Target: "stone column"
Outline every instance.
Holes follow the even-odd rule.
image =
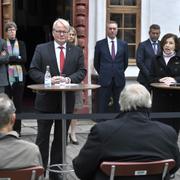
[[[88,69],[87,64],[88,66],[88,21],[89,13],[88,15],[89,6],[88,8],[89,2],[88,0],[74,0],[73,3],[73,25],[77,31],[78,41],[79,46],[83,48],[85,59],[85,67],[86,67],[88,71]],[[87,106],[88,102],[88,95],[86,90],[85,95],[85,107]],[[83,83],[87,83],[88,81],[88,77],[87,75]],[[88,73],[87,74],[88,76]]]

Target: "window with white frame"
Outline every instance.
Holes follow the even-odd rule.
[[[118,24],[118,33],[117,37],[122,40],[126,41],[128,43],[129,53],[129,65],[135,65],[135,55],[137,47],[140,41],[140,25],[141,5],[141,0],[108,0],[107,3],[107,21],[112,20],[116,21]]]

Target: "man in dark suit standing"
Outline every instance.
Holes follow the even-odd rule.
[[[113,99],[113,111],[118,113],[120,109],[119,104],[119,95],[125,84],[125,76],[124,72],[126,69],[128,65],[128,46],[126,42],[120,40],[116,37],[118,30],[118,24],[114,21],[110,21],[107,25],[107,36],[106,38],[101,40],[96,43],[94,57],[94,66],[99,76],[99,83],[101,87],[99,91],[100,96],[99,97],[99,112],[102,113],[108,112],[108,104],[110,100],[111,95]]]
[[[149,74],[152,60],[155,58],[156,54],[159,54],[161,50],[160,49],[159,39],[160,33],[160,26],[156,24],[152,24],[149,29],[149,39],[148,39],[145,41],[140,43],[137,49],[136,56],[136,63],[139,69],[139,73],[137,79],[137,81],[143,85],[150,91],[151,89],[149,85]]]
[[[37,83],[44,83],[44,77],[47,65],[51,66],[50,67],[51,78],[52,84],[60,83],[61,80],[74,83],[80,83],[84,79],[86,74],[86,70],[84,67],[84,57],[82,49],[67,42],[68,38],[68,34],[70,26],[66,20],[60,18],[55,21],[53,25],[52,34],[54,38],[54,41],[38,45],[35,50],[33,58],[30,67],[29,73],[31,78]],[[62,163],[62,121],[44,120],[39,120],[38,123],[38,132],[36,142],[40,149],[41,155],[42,153],[43,164],[45,168],[47,167],[49,154],[49,139],[51,128],[54,122],[54,137],[51,148],[50,155],[50,164],[58,164]],[[40,112],[47,113],[57,113],[61,112],[61,93],[57,92],[46,92],[40,93],[40,92],[36,94],[35,105],[35,109]],[[67,113],[72,113],[74,109],[74,101],[75,97],[73,92],[67,92],[66,95],[66,106]],[[50,173],[50,180],[58,180],[62,178],[59,175],[54,173]],[[61,74],[66,74],[66,77],[62,77]],[[69,125],[69,121],[67,121],[67,130]],[[61,57],[63,53],[63,58]],[[62,63],[62,59],[64,60]]]
[[[143,86],[139,84],[132,84],[125,87],[121,93],[120,98],[120,105],[122,113],[117,116],[114,120],[107,121],[97,124],[93,126],[88,137],[87,141],[77,157],[73,161],[73,165],[76,175],[82,180],[109,180],[109,177],[104,174],[100,169],[100,164],[104,161],[141,162],[160,160],[169,159],[174,159],[176,163],[174,168],[169,174],[176,172],[180,165],[180,154],[177,142],[178,137],[177,134],[173,128],[165,124],[161,123],[157,121],[151,121],[149,112],[149,108],[151,108],[151,98],[150,94],[147,89]],[[141,176],[137,177],[125,177],[117,178],[117,180],[130,180],[134,179],[143,180],[154,180],[161,179],[160,176],[149,176],[147,177]]]

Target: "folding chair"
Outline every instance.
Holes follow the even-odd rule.
[[[162,175],[162,180],[165,180],[165,178],[170,170],[175,166],[175,161],[172,159],[166,159],[168,160],[163,160],[147,162],[102,162],[100,166],[100,168],[106,175],[110,176],[110,180],[114,180],[114,177],[117,176],[137,176]]]
[[[42,180],[44,179],[44,168],[41,166],[34,166],[32,167],[17,169],[1,170],[0,171],[0,180],[2,179],[13,180]]]

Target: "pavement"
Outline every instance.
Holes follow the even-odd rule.
[[[22,120],[22,129],[21,134],[22,136],[35,135],[37,134],[37,121],[32,119],[28,119],[30,120]],[[77,122],[76,132],[79,133],[88,133],[90,129],[95,123],[93,121],[89,120],[82,120]],[[53,133],[53,129],[52,127],[51,134]]]

